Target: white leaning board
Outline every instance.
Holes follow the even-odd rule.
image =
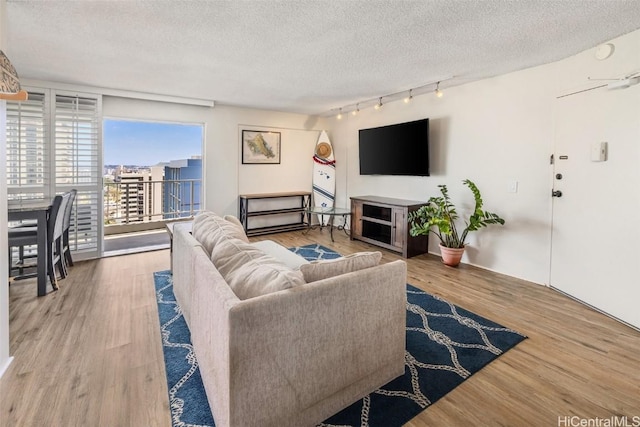
[[[336,183],[335,176],[335,158],[333,149],[331,146],[331,153],[327,158],[318,157],[314,148],[313,167],[313,193],[314,207],[325,207],[330,208],[334,206],[335,196],[335,187]],[[323,130],[320,135],[316,144],[316,150],[319,144],[324,143],[331,145],[327,132]],[[324,221],[324,225],[327,225],[330,217],[318,215],[318,222]]]

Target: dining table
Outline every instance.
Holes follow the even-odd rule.
[[[36,268],[37,286],[37,296],[43,296],[47,294],[47,286],[48,282],[47,271],[47,262],[48,258],[47,253],[51,248],[48,247],[47,240],[48,217],[51,210],[51,201],[42,201],[26,204],[27,203],[13,205],[9,203],[8,210],[8,221],[15,221],[36,220],[37,228],[37,264]]]

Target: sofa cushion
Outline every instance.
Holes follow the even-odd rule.
[[[248,242],[246,235],[243,230],[235,224],[226,220],[212,212],[208,211],[203,211],[197,215],[194,219],[192,231],[193,236],[198,240],[210,257],[213,247],[221,241],[232,238],[236,238]]]
[[[361,252],[352,254],[347,256],[334,259],[314,261],[308,264],[300,265],[300,270],[304,276],[304,280],[308,283],[343,274],[372,267],[378,265],[382,257],[381,252]]]
[[[256,242],[250,243],[253,246],[259,249],[283,263],[290,268],[294,270],[299,270],[301,265],[310,263],[309,261],[271,240],[264,240]]]
[[[243,300],[278,291],[291,288],[305,283],[302,273],[294,270],[250,244],[239,239],[231,238],[219,242],[212,248],[211,259],[216,268],[225,279],[227,283],[239,299]]]
[[[244,228],[242,224],[238,218],[232,215],[226,215],[222,218],[225,220],[237,226],[243,233],[244,235]]]

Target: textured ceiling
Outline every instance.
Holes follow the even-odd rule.
[[[340,0],[224,1],[55,1],[7,0],[7,53],[22,78],[213,100],[217,103],[312,114],[424,85],[452,76],[442,88],[562,59],[640,27],[640,8],[637,0],[573,0],[551,1],[525,0],[447,1],[431,0],[409,1]]]

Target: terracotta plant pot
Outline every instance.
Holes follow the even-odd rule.
[[[442,260],[443,263],[448,266],[457,267],[459,264],[465,249],[464,247],[460,248],[449,248],[444,246],[440,243],[440,248]]]

